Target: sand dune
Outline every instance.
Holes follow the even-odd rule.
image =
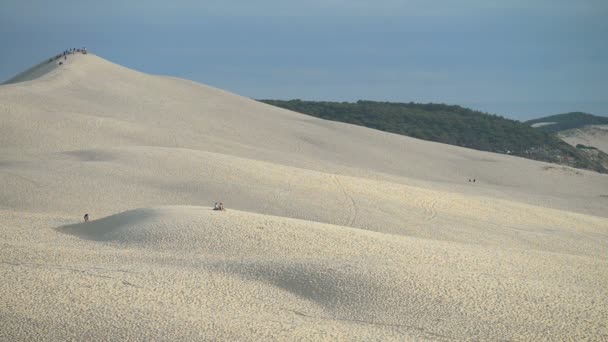
[[[91,55],[70,55],[62,66],[39,66],[19,76],[24,81],[0,86],[0,272],[0,340],[126,339],[141,340],[297,340],[437,340],[460,339],[494,340],[601,339],[608,337],[606,300],[608,223],[608,177],[596,173],[413,139],[346,124],[325,121],[280,109],[194,82],[133,71]],[[228,212],[211,211],[209,206],[220,200],[227,204]],[[91,223],[80,222],[85,211],[93,217]]]
[[[7,85],[0,88],[0,108],[3,113],[3,125],[0,129],[0,141],[3,151],[30,152],[34,158],[50,157],[51,152],[65,152],[109,147],[148,146],[191,149],[241,157],[301,168],[348,175],[387,179],[407,184],[440,187],[447,190],[468,191],[467,179],[474,178],[486,185],[481,189],[474,189],[473,193],[485,192],[495,197],[513,198],[529,203],[605,216],[603,207],[597,207],[598,196],[605,195],[608,179],[595,173],[580,171],[581,176],[573,176],[569,169],[558,172],[546,172],[545,167],[549,164],[418,140],[347,124],[326,121],[273,107],[220,90],[189,81],[143,74],[111,63],[93,55],[76,55],[69,58],[59,73],[47,74],[36,81]]]
[[[593,146],[606,153],[608,153],[608,125],[598,125],[594,126],[589,126],[577,129],[572,129],[560,132],[559,137],[571,145],[574,146],[581,144],[588,146]]]

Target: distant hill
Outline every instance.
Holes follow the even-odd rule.
[[[602,151],[608,154],[608,125],[595,125],[593,126],[588,126],[580,128],[566,130],[558,132],[557,136],[566,142],[573,146],[579,146],[593,147]]]
[[[260,102],[325,119],[349,123],[426,140],[466,147],[479,150],[514,155],[536,160],[557,163],[606,173],[608,170],[598,162],[590,159],[583,153],[552,134],[533,128],[529,124],[453,105],[440,104],[398,103],[369,101],[345,102],[325,102],[294,100],[266,100]]]
[[[570,129],[580,128],[592,125],[604,125],[608,124],[608,117],[603,117],[581,112],[571,112],[568,113],[553,115],[537,119],[526,121],[526,124],[546,132],[557,132]]]
[[[594,163],[599,164],[608,169],[608,117],[603,117],[581,112],[572,112],[570,113],[560,114],[527,121],[526,123],[538,130],[554,134],[559,138],[573,146],[588,159]]]

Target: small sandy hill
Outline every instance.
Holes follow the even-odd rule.
[[[191,81],[137,72],[92,55],[70,54],[62,65],[39,65],[0,88],[0,291],[0,340],[428,340],[509,340],[600,339],[608,337],[606,303],[608,223],[608,175],[430,142],[298,114]],[[229,211],[216,213],[208,207],[222,200]],[[83,214],[89,213],[93,221],[81,223]]]

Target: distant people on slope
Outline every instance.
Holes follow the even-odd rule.
[[[222,202],[216,202],[214,206],[213,210],[225,211],[225,210],[224,206]]]

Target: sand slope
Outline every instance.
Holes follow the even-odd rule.
[[[63,65],[48,72],[24,72],[23,82],[0,86],[0,273],[0,340],[71,339],[196,340],[324,339],[329,340],[421,340],[468,339],[487,340],[608,339],[606,300],[608,277],[608,177],[597,173],[413,139],[346,124],[325,121],[280,109],[194,82],[140,73],[90,55],[71,55]],[[214,212],[208,207],[220,199],[227,204],[228,212]],[[94,219],[88,224],[79,222],[86,211]]]
[[[38,64],[18,74],[6,81],[0,84],[0,85],[11,84],[30,81],[38,79],[45,75],[54,71],[58,68],[65,63],[68,63],[67,59],[61,58],[57,58],[53,57]],[[70,62],[72,61],[70,58]]]
[[[550,336],[577,339],[606,333],[598,324],[607,313],[605,306],[597,305],[607,299],[597,280],[606,267],[606,260],[524,250],[507,250],[394,236],[345,227],[236,211],[216,212],[204,207],[173,206],[139,209],[117,214],[88,224],[72,224],[59,227],[60,236],[46,232],[46,240],[26,238],[19,243],[34,245],[34,255],[53,251],[51,260],[40,260],[12,247],[16,261],[3,264],[7,281],[2,286],[2,291],[14,293],[6,301],[7,307],[20,308],[4,317],[17,321],[30,317],[39,322],[39,329],[60,338],[70,336],[83,337],[91,333],[126,338],[217,338],[246,339],[252,332],[258,338],[285,338],[310,337],[334,339],[368,339],[374,337],[401,339],[542,339]],[[87,326],[72,335],[59,327]],[[28,292],[14,289],[17,280],[28,285]],[[49,315],[46,310],[61,310],[62,315]],[[34,279],[46,279],[45,284],[38,284]],[[27,337],[36,337],[35,332],[27,331]],[[247,325],[253,325],[255,330],[247,332]]]
[[[606,153],[608,153],[608,125],[598,125],[594,126],[589,126],[582,128],[563,131],[559,133],[559,137],[571,145],[574,146],[581,144],[588,146],[593,146]]]

